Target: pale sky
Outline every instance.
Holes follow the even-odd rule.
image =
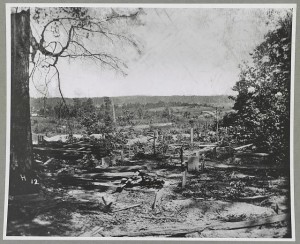
[[[268,9],[145,9],[145,14],[141,16],[142,26],[134,27],[133,33],[142,46],[142,55],[132,54],[132,50],[124,48],[119,54],[126,62],[128,66],[125,77],[112,71],[99,67],[91,61],[77,60],[69,63],[66,59],[59,60],[58,65],[60,72],[63,93],[65,97],[91,97],[114,96],[143,95],[225,95],[232,94],[231,89],[238,79],[239,70],[238,65],[249,58],[249,54],[256,45],[260,43],[268,30],[276,28],[271,20],[268,25],[265,24],[268,19],[267,14]],[[59,96],[56,82],[54,80],[49,86],[49,96]],[[39,96],[31,83],[31,96]],[[275,15],[275,19],[286,11],[282,10]]]

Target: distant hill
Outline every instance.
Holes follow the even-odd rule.
[[[176,103],[189,104],[197,104],[201,105],[202,104],[214,106],[225,106],[223,105],[231,106],[233,105],[233,101],[229,99],[227,95],[207,96],[146,96],[140,95],[142,96],[126,96],[112,97],[115,105],[132,104],[142,104],[153,103],[151,104],[159,103],[172,104]],[[31,105],[34,109],[38,110],[43,107],[44,102],[42,98],[31,98]],[[54,106],[58,103],[62,102],[62,99],[59,97],[54,97],[52,98],[47,98],[46,101],[47,105]],[[94,105],[99,106],[104,103],[104,97],[94,97],[92,98]],[[73,98],[64,98],[68,104],[73,104]],[[83,101],[88,98],[78,98]]]
[[[174,103],[176,102],[194,104],[212,104],[221,103],[219,104],[228,103],[232,103],[232,100],[229,99],[228,96],[223,95],[221,96],[129,96],[113,97],[113,99],[114,103],[119,105],[126,104],[131,104],[138,103],[142,104],[151,103],[157,103],[160,101],[166,103]],[[97,104],[102,104],[103,102],[103,98],[93,98],[94,103]]]

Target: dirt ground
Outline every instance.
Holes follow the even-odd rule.
[[[186,188],[181,188],[182,174],[180,167],[159,163],[155,160],[139,160],[127,162],[122,165],[105,168],[86,169],[78,168],[78,164],[68,161],[61,162],[55,160],[45,166],[42,162],[41,190],[38,194],[10,197],[9,202],[7,236],[78,236],[95,237],[126,236],[169,237],[167,236],[199,238],[283,238],[291,236],[289,225],[289,220],[249,227],[228,229],[221,227],[216,228],[211,226],[227,226],[227,224],[242,223],[246,221],[255,221],[272,216],[289,213],[289,181],[282,170],[263,165],[258,166],[252,165],[230,165],[223,162],[211,161],[206,162],[205,172],[188,173]],[[137,175],[136,167],[142,168],[145,173],[164,181],[163,187],[141,186],[125,187],[123,191],[118,191],[122,179]],[[157,203],[156,209],[152,207],[157,191],[162,191],[161,198]],[[193,226],[198,230],[185,230]],[[108,202],[112,205],[107,208]],[[40,161],[45,162],[46,158]]]

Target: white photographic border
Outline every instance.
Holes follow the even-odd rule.
[[[295,71],[295,52],[296,30],[296,10],[297,4],[191,4],[146,4],[142,3],[138,4],[126,4],[104,3],[100,4],[88,3],[12,3],[6,3],[6,67],[7,75],[6,79],[7,89],[6,94],[7,98],[6,127],[6,163],[5,182],[4,213],[3,236],[3,240],[87,240],[117,240],[121,241],[130,240],[149,240],[154,241],[158,240],[187,241],[275,241],[295,241],[295,233],[294,184],[294,93]],[[291,226],[292,238],[226,238],[155,238],[139,237],[135,238],[127,237],[61,237],[35,236],[6,236],[7,222],[8,199],[10,160],[10,135],[11,101],[11,24],[10,15],[12,7],[79,7],[116,8],[175,8],[179,9],[184,8],[242,8],[288,8],[293,9],[292,38],[291,61],[291,83],[290,106],[290,187],[291,221]]]

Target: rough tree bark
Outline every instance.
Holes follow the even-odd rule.
[[[32,177],[32,164],[33,160],[32,155],[32,140],[30,116],[29,76],[29,64],[30,42],[30,13],[29,10],[11,14],[11,127],[10,150],[10,194],[21,193],[26,193]]]

